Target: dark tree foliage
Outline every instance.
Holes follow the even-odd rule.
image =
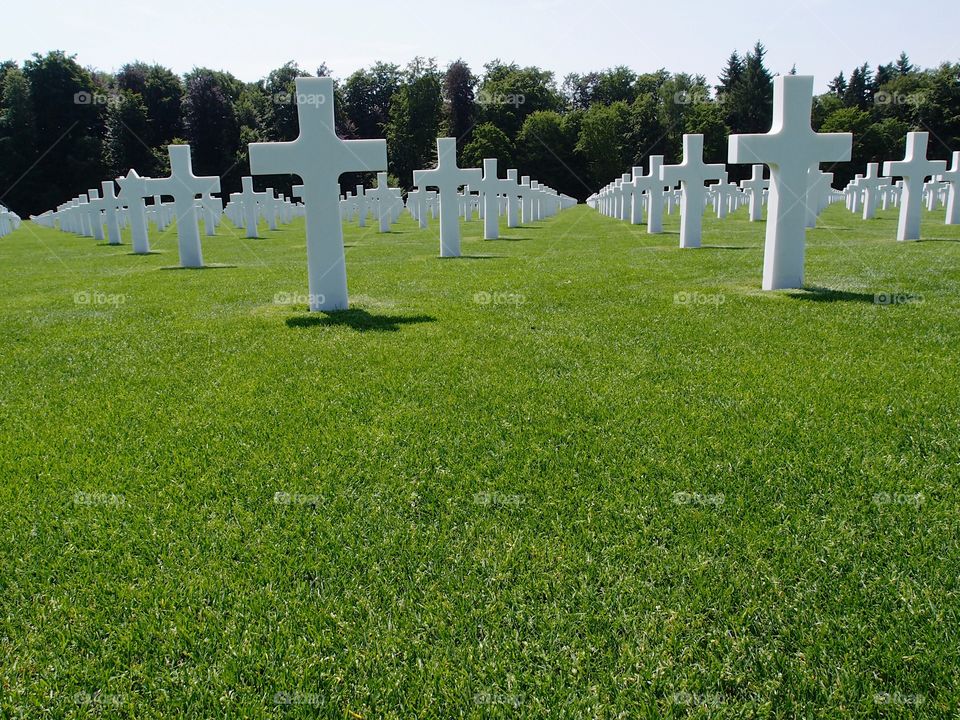
[[[705,77],[661,70],[639,73],[624,66],[567,75],[558,89],[552,72],[494,60],[477,77],[461,59],[439,72],[432,61],[416,59],[406,68],[380,61],[335,83],[335,124],[343,138],[387,138],[389,169],[400,185],[409,186],[412,170],[432,165],[437,135],[458,137],[461,163],[475,166],[489,156],[563,192],[582,199],[634,165],[647,166],[649,155],[663,155],[667,163],[678,162],[684,132],[703,133],[707,160],[725,161],[727,134],[768,132],[772,116],[772,72],[766,67],[764,46],[759,42],[746,53],[732,52],[711,89]],[[235,192],[249,170],[247,146],[250,142],[293,139],[299,132],[294,80],[308,74],[292,60],[250,84],[222,71],[199,67],[182,77],[159,65],[131,61],[114,74],[81,68],[72,57],[60,51],[34,56],[20,66],[14,61],[0,62],[0,202],[23,215],[47,210],[133,167],[143,175],[166,173],[168,143],[190,142],[197,174],[220,176],[223,193]],[[814,99],[812,125],[817,130],[855,133],[852,161],[832,168],[838,185],[865,169],[866,163],[902,157],[906,131],[929,131],[931,158],[947,159],[960,145],[960,63],[945,63],[934,69],[916,68],[904,52],[895,60],[872,67],[868,62],[834,77],[825,93]],[[258,188],[271,185],[287,194],[295,177],[256,177]],[[345,188],[372,178],[349,174],[340,179]],[[749,167],[730,166],[731,180],[749,172]],[[331,76],[331,69],[321,63],[316,75]]]
[[[450,64],[445,74],[443,82],[444,117],[444,129],[448,136],[457,138],[459,152],[465,145],[470,142],[477,115],[475,91],[477,81],[468,65],[461,59]]]

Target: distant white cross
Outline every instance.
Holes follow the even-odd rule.
[[[680,248],[699,248],[701,244],[703,211],[705,206],[706,190],[704,183],[708,180],[720,180],[725,172],[724,164],[704,164],[703,159],[703,134],[683,134],[683,162],[678,165],[662,166],[660,177],[665,184],[671,187],[678,182],[681,184],[681,213]]]
[[[763,179],[764,167],[762,164],[754,164],[752,168],[752,177],[748,180],[744,180],[740,182],[740,187],[748,193],[749,197],[749,218],[751,222],[762,220],[763,190],[769,187],[769,180]]]
[[[884,166],[884,175],[903,177],[903,182],[900,200],[900,208],[897,237],[897,241],[919,240],[923,186],[926,178],[946,171],[946,161],[927,161],[928,132],[909,132],[907,136],[905,158],[901,161],[885,161]]]
[[[481,181],[482,175],[480,169],[462,169],[457,166],[456,138],[437,138],[438,163],[436,168],[431,170],[418,170],[413,172],[413,183],[421,189],[435,187],[439,191],[440,217],[440,233],[441,257],[457,257],[461,256],[460,245],[460,232],[458,206],[459,200],[458,194],[459,188],[465,185],[475,185]]]
[[[960,151],[954,151],[952,155],[952,165],[951,169],[941,174],[943,180],[949,183],[947,199],[946,216],[945,224],[952,225],[960,224]]]
[[[476,185],[483,195],[484,231],[484,240],[499,239],[499,196],[508,194],[516,185],[515,181],[498,178],[498,163],[497,159],[483,159],[483,179]]]
[[[179,259],[182,267],[198,268],[203,266],[202,252],[195,205],[195,200],[198,195],[220,191],[220,178],[215,176],[201,177],[195,176],[192,169],[191,150],[190,145],[168,145],[171,170],[171,175],[166,178],[143,178],[148,190],[154,193],[173,197],[177,223]]]
[[[118,210],[122,205],[115,193],[116,188],[112,180],[106,180],[101,183],[104,217],[106,223],[108,236],[110,245],[121,245],[121,240],[119,221]]]

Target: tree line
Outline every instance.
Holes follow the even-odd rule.
[[[417,57],[406,66],[380,62],[336,81],[336,127],[342,138],[387,138],[391,181],[408,189],[413,170],[433,166],[436,136],[456,136],[461,166],[477,166],[488,156],[581,200],[652,153],[664,155],[668,164],[680,160],[683,133],[703,133],[707,162],[725,162],[728,134],[768,132],[771,123],[773,74],[765,65],[765,49],[760,42],[743,54],[733,51],[712,87],[705,76],[657,70],[640,74],[625,66],[558,79],[548,70],[492,60],[478,74],[460,59],[441,69],[434,60]],[[298,135],[295,78],[312,74],[291,61],[255,83],[244,83],[228,72],[198,67],[181,77],[165,67],[133,61],[114,74],[83,67],[60,50],[23,62],[0,62],[0,202],[22,214],[42,212],[134,167],[142,175],[161,176],[169,172],[166,144],[190,143],[197,175],[220,175],[224,192],[239,191],[241,175],[249,174],[247,143],[290,140]],[[834,167],[838,186],[864,170],[866,163],[902,157],[904,137],[911,129],[931,132],[931,157],[944,158],[960,146],[960,64],[947,62],[934,69],[917,69],[905,54],[873,69],[866,63],[831,80],[828,92],[814,99],[813,128],[825,132],[854,132],[853,162]],[[289,193],[292,177],[258,179]],[[344,189],[368,178],[343,177]],[[317,76],[333,75],[325,64],[314,71]],[[733,180],[750,169],[731,167]]]

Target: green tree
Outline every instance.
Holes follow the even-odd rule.
[[[211,175],[226,176],[231,186],[239,185],[238,178],[247,171],[235,165],[239,149],[240,127],[236,112],[236,103],[243,91],[243,84],[232,75],[199,67],[186,76],[186,91],[182,106],[184,137],[191,146],[194,171],[198,175]]]
[[[577,143],[575,148],[585,161],[589,179],[595,187],[609,182],[624,172],[630,165],[633,158],[633,151],[628,145],[631,122],[630,106],[621,101],[608,106],[597,104],[590,107],[584,114]]]
[[[181,111],[184,90],[182,80],[169,69],[159,65],[148,65],[140,62],[124,65],[116,76],[118,90],[131,92],[140,96],[145,107],[149,118],[149,135],[143,139],[153,148],[161,150],[173,139],[182,134]]]
[[[862,109],[866,109],[872,104],[872,94],[873,74],[866,62],[863,65],[853,70],[843,97],[844,103],[849,107],[856,107]]]
[[[299,135],[296,81],[297,77],[305,77],[310,75],[301,69],[295,62],[291,61],[272,71],[258,84],[263,96],[261,126],[263,139],[269,141],[292,141]]]
[[[129,169],[136,169],[141,176],[150,176],[156,174],[159,168],[158,151],[149,145],[147,139],[152,133],[148,111],[141,95],[129,91],[123,90],[107,108],[104,141],[104,164],[111,177],[125,175]]]
[[[515,64],[505,65],[496,60],[485,65],[486,71],[477,98],[478,104],[482,106],[481,117],[484,122],[492,122],[511,138],[515,138],[528,115],[541,110],[560,111],[564,106],[563,99],[555,85],[553,73],[534,67],[520,67]]]
[[[0,166],[0,203],[17,211],[29,209],[31,196],[35,188],[35,177],[29,173],[36,156],[35,116],[29,83],[19,68],[14,66],[4,72],[2,84],[2,110],[0,114],[0,157],[4,158]]]
[[[498,158],[500,168],[512,166],[514,161],[514,148],[506,134],[501,130],[491,123],[483,123],[474,129],[472,140],[465,147],[462,154],[461,163],[463,167],[481,168],[483,160],[489,158]]]
[[[52,208],[92,187],[98,186],[104,175],[101,159],[101,138],[103,134],[103,115],[108,101],[95,86],[90,73],[77,64],[74,57],[55,50],[43,56],[36,54],[24,63],[23,74],[29,85],[33,108],[37,155],[36,163],[29,172],[35,190],[22,208],[29,213],[37,213]]]
[[[403,73],[397,65],[377,62],[370,70],[358,70],[346,80],[343,90],[343,96],[346,114],[357,138],[382,138],[389,120],[391,102],[403,82]]]
[[[477,111],[475,92],[477,81],[467,63],[462,60],[457,60],[449,65],[445,74],[443,84],[444,112],[444,130],[447,135],[457,138],[458,150],[462,150],[465,145],[469,143],[476,119]]]
[[[392,100],[386,133],[389,151],[389,168],[402,186],[408,188],[412,186],[412,174],[414,170],[424,167],[433,155],[442,115],[443,100],[441,78],[434,62],[417,58],[408,67],[405,74],[405,82]]]
[[[765,133],[770,130],[772,122],[773,83],[771,74],[765,66],[764,60],[766,51],[762,43],[757,42],[751,52],[746,55],[741,85],[736,101],[738,108],[736,117],[737,125],[730,125],[730,131],[738,133]]]
[[[562,192],[585,198],[596,189],[573,162],[579,130],[578,123],[571,120],[580,116],[573,113],[564,116],[553,110],[535,112],[527,116],[515,142],[516,158],[521,175],[528,175],[532,178],[549,185]]]
[[[725,123],[725,109],[717,102],[702,102],[692,106],[691,110],[685,117],[685,132],[692,134],[702,134],[704,138],[704,149],[703,153],[704,161],[708,163],[721,163],[726,164],[728,143],[727,138],[730,133],[730,129]],[[731,165],[731,175],[737,169]]]

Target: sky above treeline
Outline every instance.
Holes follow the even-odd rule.
[[[737,3],[630,0],[483,0],[479,2],[368,0],[362,3],[217,1],[169,0],[159,3],[109,5],[38,0],[5,6],[2,58],[23,61],[38,51],[65,50],[84,65],[111,72],[133,59],[162,64],[181,74],[198,65],[226,70],[245,81],[256,81],[291,59],[310,72],[324,62],[338,78],[380,60],[404,65],[415,56],[434,57],[441,66],[463,57],[479,75],[485,62],[495,59],[554,70],[559,84],[565,75],[626,65],[640,73],[665,68],[671,71],[705,75],[712,85],[732,50],[746,52],[759,39],[768,48],[767,65],[774,73],[787,73],[795,64],[800,74],[814,74],[818,92],[842,69],[845,73],[866,61],[872,66],[894,60],[903,50],[922,68],[960,59],[960,3],[939,3],[934,11],[892,0],[876,0],[870,4],[817,0],[802,0]]]

